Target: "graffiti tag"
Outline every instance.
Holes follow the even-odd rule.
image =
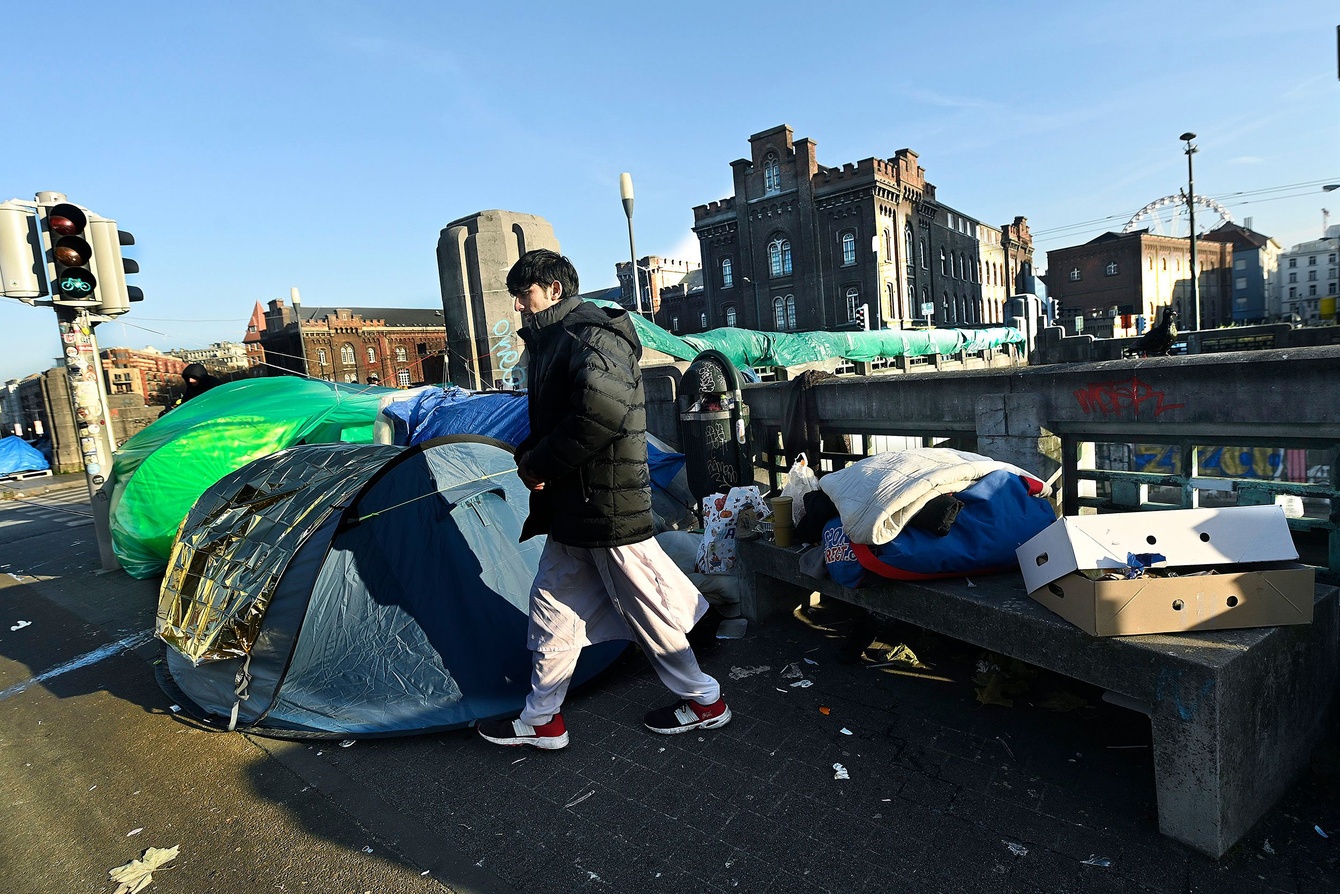
[[[510,321],[506,319],[499,319],[492,327],[490,353],[496,360],[497,368],[501,375],[501,380],[506,388],[516,389],[524,387],[525,373],[518,366],[521,354],[516,345]]]
[[[1181,408],[1186,405],[1166,403],[1164,392],[1156,390],[1136,377],[1130,379],[1101,383],[1089,383],[1085,389],[1076,390],[1074,394],[1082,411],[1087,414],[1098,412],[1104,415],[1115,415],[1129,408],[1138,416],[1143,405],[1152,404],[1153,414],[1157,416],[1166,411]]]

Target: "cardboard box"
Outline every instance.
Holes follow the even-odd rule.
[[[1315,570],[1295,562],[1297,555],[1282,509],[1277,506],[1240,507],[1109,514],[1061,518],[1015,551],[1031,597],[1092,634],[1105,636],[1269,626],[1312,622]],[[1159,553],[1167,558],[1148,576],[1133,579],[1092,580],[1103,572],[1124,573],[1130,553]]]

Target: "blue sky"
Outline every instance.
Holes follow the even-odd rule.
[[[996,226],[1026,215],[1042,249],[1081,242],[1121,225],[1140,207],[1185,185],[1181,132],[1197,132],[1196,187],[1286,246],[1321,235],[1322,209],[1330,201],[1340,223],[1340,191],[1323,196],[1320,184],[1340,182],[1340,101],[1334,0],[1297,0],[1275,9],[1257,2],[987,3],[627,3],[271,2],[98,4],[74,0],[55,12],[39,4],[12,5],[5,17],[10,44],[32,50],[4,58],[6,137],[0,141],[0,200],[54,189],[135,234],[145,300],[120,321],[99,327],[101,345],[192,347],[241,338],[252,307],[300,288],[305,305],[440,307],[434,250],[444,223],[492,207],[547,217],[589,289],[614,284],[614,263],[627,257],[627,228],[618,193],[619,172],[634,175],[638,253],[683,257],[694,251],[691,207],[731,194],[730,161],[748,154],[748,135],[785,122],[816,143],[821,164],[834,165],[913,148],[943,201]],[[0,298],[0,381],[48,368],[59,349],[53,312]]]

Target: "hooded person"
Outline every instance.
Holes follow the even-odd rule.
[[[673,734],[724,726],[732,717],[717,680],[701,671],[686,635],[706,607],[701,595],[655,540],[646,438],[646,412],[639,359],[643,351],[627,311],[600,307],[578,297],[578,276],[568,258],[544,249],[526,252],[508,273],[507,286],[524,321],[521,336],[527,347],[530,435],[515,449],[519,475],[530,491],[530,511],[520,538],[548,535],[530,597],[528,644],[533,653],[531,689],[519,718],[483,721],[477,728],[486,741],[556,750],[568,745],[568,733],[560,710],[582,646],[623,638],[637,642],[661,681],[679,700],[645,714],[644,725],[654,733]]]
[[[219,379],[209,373],[205,366],[199,363],[189,363],[181,373],[185,386],[182,402],[187,401],[207,391],[221,383]]]

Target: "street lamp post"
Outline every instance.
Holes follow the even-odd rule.
[[[643,311],[637,271],[637,257],[634,240],[633,219],[634,195],[631,174],[626,172],[620,174],[620,192],[623,206],[627,218],[630,246],[630,269],[636,310],[639,315],[643,315]]]
[[[1200,330],[1201,318],[1198,291],[1198,274],[1196,237],[1194,207],[1194,185],[1192,157],[1199,149],[1191,142],[1197,137],[1195,133],[1187,132],[1178,137],[1186,143],[1185,153],[1188,160],[1188,180],[1187,203],[1189,218],[1190,242],[1191,314],[1192,330]]]
[[[307,358],[305,352],[305,343],[302,330],[301,307],[301,302],[298,287],[290,287],[291,302],[295,311],[295,318],[297,326],[299,339],[299,349],[301,360],[301,367],[298,373],[303,377],[308,377],[307,368]]]

